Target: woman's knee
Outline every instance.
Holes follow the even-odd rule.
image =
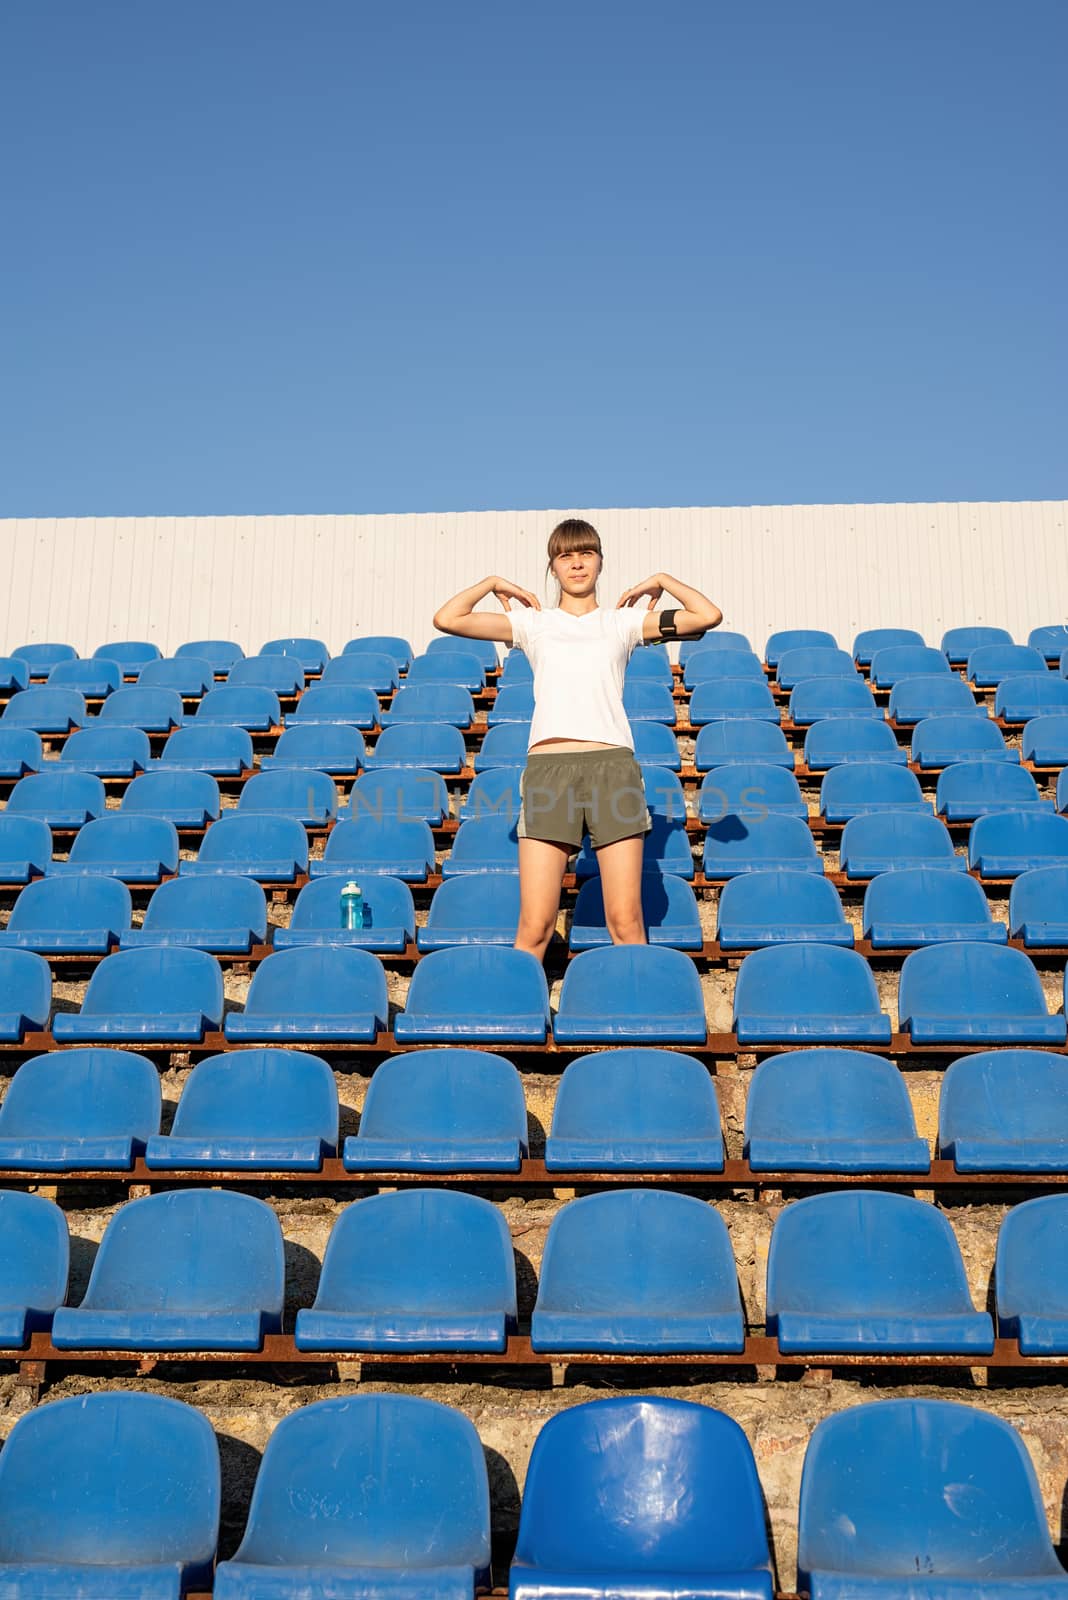
[[[646,943],[646,932],[640,904],[636,907],[627,907],[606,909],[606,922],[610,935],[616,943]]]

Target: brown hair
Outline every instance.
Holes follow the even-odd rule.
[[[561,522],[553,529],[548,542],[548,561],[546,571],[546,577],[551,573],[552,565],[557,556],[575,551],[592,549],[603,559],[603,552],[599,535],[596,529],[586,521],[576,518],[569,518]]]

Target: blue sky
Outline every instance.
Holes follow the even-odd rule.
[[[0,350],[0,516],[409,511],[534,507],[1055,498],[1068,494],[1066,108],[1068,9],[1061,0],[644,0],[92,0],[14,0],[0,13],[0,147],[3,176]]]

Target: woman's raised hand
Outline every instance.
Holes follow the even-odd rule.
[[[628,589],[624,592],[617,603],[617,608],[633,605],[644,596],[649,596],[647,609],[653,609],[663,592],[662,574],[655,574],[643,582]]]
[[[524,606],[535,609],[541,609],[541,603],[536,595],[501,577],[495,577],[493,581],[493,594],[507,612],[509,608],[509,600],[514,599],[519,601]]]

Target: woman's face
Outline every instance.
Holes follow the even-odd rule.
[[[601,569],[602,558],[593,548],[558,555],[552,562],[552,570],[564,593],[577,598],[587,597],[594,592]]]

